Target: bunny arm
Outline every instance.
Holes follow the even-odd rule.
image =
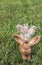
[[[28,34],[33,35],[34,34],[36,30],[36,26],[33,26],[29,29]]]
[[[19,24],[15,27],[17,27],[17,30],[21,33],[19,34],[24,34],[28,33],[28,24],[23,24],[23,26]]]
[[[22,25],[18,24],[16,27],[19,32],[22,33],[24,32],[24,27]]]

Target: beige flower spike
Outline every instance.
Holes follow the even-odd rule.
[[[36,26],[32,26],[29,30],[27,26],[26,28],[27,25],[21,26],[23,25],[17,25],[17,27],[20,33],[20,35],[16,34],[13,35],[13,36],[17,43],[18,41],[19,45],[19,49],[22,55],[22,57],[25,61],[26,60],[30,61],[31,59],[31,47],[37,44],[40,40],[40,36],[38,35],[31,39],[30,36],[31,38],[31,34],[32,36],[35,32],[36,28]],[[22,33],[20,29],[24,30],[22,31]],[[21,33],[22,35],[24,37],[21,37]],[[25,37],[26,35],[26,39]]]

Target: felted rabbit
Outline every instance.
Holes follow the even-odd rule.
[[[29,24],[24,24],[23,26],[19,24],[16,26],[18,31],[19,31],[20,34],[18,35],[25,41],[29,41],[30,40],[32,35],[34,34],[36,30],[36,26],[33,26],[29,28],[28,25]]]
[[[26,60],[30,61],[31,59],[31,47],[37,44],[40,40],[40,36],[38,35],[31,39],[30,38],[31,35],[34,34],[34,33],[36,29],[35,25],[34,27],[33,25],[30,29],[26,28],[27,25],[23,27],[24,26],[18,25],[21,26],[17,29],[21,29],[20,28],[24,31],[19,30],[20,34],[20,35],[16,34],[13,35],[13,36],[17,43],[18,41],[19,45],[19,49],[22,55],[22,57],[25,61]],[[24,35],[26,35],[27,33],[27,36],[25,40]],[[21,35],[22,33],[23,37],[21,37]],[[26,31],[28,32],[23,32]],[[29,34],[29,38],[28,36]],[[18,27],[18,26],[17,25],[17,27]],[[25,27],[25,28],[24,29],[24,27]],[[29,40],[28,41],[28,39],[29,39]]]

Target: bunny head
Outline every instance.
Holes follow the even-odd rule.
[[[37,44],[40,40],[40,36],[38,35],[33,38],[28,42],[26,40],[25,43],[23,39],[22,41],[22,39],[19,35],[15,34],[13,36],[16,41],[17,42],[18,42],[20,46],[19,45],[19,49],[22,54],[23,59],[26,60],[31,60],[31,47]]]
[[[36,26],[33,26],[29,28],[28,25],[29,24],[24,24],[23,26],[19,24],[16,26],[18,31],[19,31],[20,34],[18,35],[25,41],[29,41],[30,40],[32,35],[34,34],[36,30]]]

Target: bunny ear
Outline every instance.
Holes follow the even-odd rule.
[[[26,23],[27,28],[28,27],[28,23]]]
[[[38,35],[36,36],[32,39],[31,39],[29,43],[31,45],[29,46],[34,46],[36,44],[40,41],[40,36]]]
[[[28,31],[28,24],[27,23],[23,25],[25,30],[26,28]]]
[[[36,26],[32,26],[29,30],[28,34],[29,33],[31,35],[33,35],[34,34],[36,30]]]
[[[18,24],[17,26],[16,26],[18,31],[21,33],[23,33],[24,29],[24,27],[23,26]]]
[[[24,24],[23,25],[23,26],[27,26],[28,28],[28,23]]]
[[[23,41],[19,35],[15,34],[13,36],[17,43],[18,42],[21,46],[23,43]]]

